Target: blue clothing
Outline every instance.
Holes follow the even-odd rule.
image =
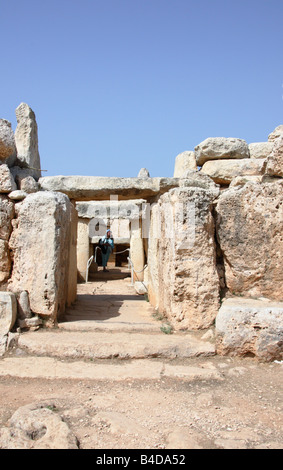
[[[106,244],[107,248],[107,249],[106,253],[101,252],[102,256],[102,266],[105,267],[107,266],[108,259],[114,248],[114,243],[113,239],[109,238],[108,238],[105,236],[103,236],[101,240],[102,245],[103,244]]]

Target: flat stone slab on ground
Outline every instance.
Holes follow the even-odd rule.
[[[136,359],[155,357],[167,357],[165,358],[210,356],[215,354],[215,348],[214,344],[200,340],[191,334],[173,334],[169,335],[162,333],[150,333],[146,334],[142,333],[134,333],[121,331],[116,333],[108,332],[84,332],[39,330],[36,332],[27,332],[20,335],[18,342],[18,346],[27,350],[30,354],[45,355],[54,357],[77,358],[102,359],[114,358],[129,359],[135,358]]]
[[[210,380],[223,380],[222,374],[212,365],[208,363],[203,363],[198,366],[168,364],[161,360],[146,360],[122,361],[115,363],[96,363],[84,361],[64,361],[55,358],[47,357],[25,356],[27,357],[7,357],[0,361],[0,376],[11,376],[23,378],[62,379],[101,380],[121,381],[129,379],[142,380],[157,380],[164,378],[183,379],[187,381]]]

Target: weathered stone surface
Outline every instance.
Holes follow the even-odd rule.
[[[143,295],[147,293],[147,289],[145,283],[140,281],[136,281],[134,284],[135,289],[136,291],[139,295]]]
[[[196,159],[194,151],[184,151],[176,156],[175,160],[174,177],[184,177],[185,172],[188,170],[195,170],[196,172],[197,168]]]
[[[32,329],[38,329],[38,327],[42,325],[43,321],[37,316],[34,316],[30,318],[18,319],[18,324],[20,328],[22,328],[27,329],[25,328]]]
[[[0,239],[0,284],[4,282],[8,279],[10,275],[11,265],[11,261],[9,248],[8,241]]]
[[[231,298],[224,301],[216,318],[216,341],[217,353],[223,355],[228,354],[233,355],[244,356],[248,354],[252,354],[264,361],[283,360],[283,328],[282,324],[283,314],[283,303],[278,303],[262,300],[239,298]]]
[[[68,268],[67,289],[67,298],[66,302],[67,306],[71,306],[75,301],[77,297],[77,237],[78,215],[74,204],[71,204],[70,228],[69,251],[68,263],[67,268]]]
[[[5,196],[0,194],[0,238],[3,240],[9,240],[10,235],[12,230],[11,220],[13,219],[14,213],[14,204]]]
[[[283,242],[282,238],[283,226],[282,212],[283,208],[283,181],[279,180],[273,183],[247,183],[242,187],[232,188],[222,193],[216,207],[217,215],[217,234],[224,257],[226,283],[231,292],[237,294],[258,297],[264,296],[276,300],[283,300],[282,288],[283,282],[282,260],[283,252]]]
[[[278,176],[283,177],[283,133],[282,131],[282,135],[275,140],[271,154],[269,156],[266,161],[265,174],[272,176]]]
[[[21,319],[31,318],[32,314],[31,310],[30,309],[29,296],[27,291],[23,291],[17,296],[18,310],[18,317]]]
[[[62,176],[41,177],[39,181],[40,189],[48,191],[58,191],[67,194],[69,198],[78,201],[106,200],[113,196],[118,196],[120,200],[139,199],[141,198],[146,199],[157,195],[162,194],[172,188],[180,186],[180,182],[179,178],[128,178],[81,176]]]
[[[28,194],[24,191],[20,190],[15,190],[11,192],[10,192],[8,196],[12,201],[21,201],[26,198]]]
[[[7,335],[14,325],[16,320],[17,314],[17,305],[16,298],[14,294],[10,292],[4,292],[0,291],[0,336]]]
[[[150,176],[149,171],[145,168],[141,168],[138,175],[139,178],[149,178]]]
[[[210,160],[227,159],[243,159],[249,158],[249,151],[248,144],[244,140],[236,138],[231,138],[217,137],[215,138],[209,138],[205,140],[195,147],[196,162],[198,166],[202,166],[206,162]]]
[[[17,186],[11,173],[8,166],[9,165],[3,164],[1,165],[0,166],[0,193],[9,193],[17,189]]]
[[[122,201],[100,201],[78,202],[76,204],[76,208],[78,212],[78,216],[82,218],[95,219],[96,221],[101,220],[109,221],[115,219],[129,219],[127,220],[139,219],[142,215],[144,207],[146,200],[142,199],[134,199],[136,200]]]
[[[56,319],[59,312],[64,311],[67,293],[67,277],[69,250],[71,203],[65,195],[59,193],[45,192],[38,192],[27,196],[23,202],[17,204],[17,225],[13,231],[10,240],[10,246],[13,251],[13,268],[12,277],[9,282],[9,289],[14,292],[25,291],[29,292],[30,307],[33,312],[47,318],[53,323]]]
[[[211,177],[199,171],[198,172],[190,170],[187,170],[184,175],[184,176],[185,177],[180,180],[180,186],[181,188],[190,187],[198,188],[202,189],[207,190],[211,193],[212,193],[213,197],[217,198],[220,192],[220,185],[216,184]]]
[[[229,184],[235,176],[240,176],[261,175],[264,170],[264,159],[250,159],[252,158],[244,159],[245,158],[237,160],[223,160],[207,161],[203,166],[200,172],[205,174],[211,177],[217,184],[221,184],[225,185]]]
[[[0,429],[0,449],[78,449],[77,440],[67,425],[55,411],[56,407],[53,403],[39,404],[41,403],[26,405],[18,409],[13,415],[9,421],[8,426]]]
[[[256,142],[258,143],[253,143],[249,144],[249,148],[250,158],[267,158],[270,154],[273,148],[273,142]]]
[[[148,261],[149,271],[149,297],[150,301],[158,311],[166,316],[176,329],[198,329],[207,328],[213,323],[219,307],[219,281],[216,266],[216,259],[214,241],[214,224],[212,214],[212,203],[215,197],[213,192],[198,188],[181,188],[172,190],[161,197],[152,214],[152,224],[153,228],[150,233]]]
[[[38,129],[35,115],[31,108],[26,103],[21,103],[16,110],[17,126],[15,133],[15,138],[17,150],[17,157],[23,166],[29,166],[31,174],[37,181],[41,176],[40,163],[40,158],[38,148]]]
[[[10,122],[4,119],[0,119],[0,163],[7,163],[10,165],[12,165],[16,159],[17,153],[14,135]]]
[[[238,186],[242,186],[249,182],[261,183],[263,178],[263,175],[247,175],[245,176],[237,176],[234,178],[232,180],[229,186],[229,188],[235,187]]]
[[[21,179],[20,184],[20,190],[21,190],[28,194],[36,192],[39,190],[38,185],[38,184],[32,176],[28,176],[26,177]]]
[[[268,139],[269,142],[275,142],[282,134],[283,136],[283,125],[278,125],[274,130],[274,131],[269,134]]]
[[[144,249],[142,234],[142,231],[139,225],[132,230],[130,242],[130,257],[132,265],[134,271],[133,276],[135,281],[143,281],[144,276],[144,272],[143,272],[145,264]]]

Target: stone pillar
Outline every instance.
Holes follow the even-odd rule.
[[[144,277],[144,273],[143,271],[145,258],[144,260],[144,249],[142,235],[142,231],[138,220],[132,222],[131,232],[130,245],[130,257],[132,262],[134,266],[135,273],[134,274],[134,281],[143,281]]]
[[[15,133],[15,139],[17,151],[17,156],[18,160],[29,167],[31,175],[37,180],[41,177],[40,162],[40,157],[38,149],[38,130],[35,115],[31,108],[26,103],[22,103],[16,108],[17,127]]]
[[[176,329],[205,329],[213,324],[219,308],[219,281],[216,266],[216,257],[214,239],[214,223],[212,215],[212,204],[215,192],[196,187],[184,187],[171,190],[160,198],[157,206],[153,208],[152,213],[153,217],[148,259],[149,269],[149,301],[162,313],[167,317]]]
[[[71,305],[75,302],[77,295],[77,237],[78,215],[74,204],[71,204],[71,212],[70,243],[69,254],[68,277],[68,283],[67,302],[67,306]]]
[[[82,281],[86,281],[86,275],[87,263],[90,257],[90,249],[89,234],[88,227],[89,223],[89,219],[85,219],[79,217],[78,220],[77,244],[77,262],[78,280]]]
[[[30,307],[32,312],[44,318],[47,325],[55,325],[58,315],[64,312],[67,301],[68,271],[70,239],[71,202],[66,195],[55,192],[37,192],[26,197],[22,203],[17,204],[15,225],[9,243],[12,251],[13,263],[12,276],[8,284],[8,289],[14,293],[25,291],[29,293]]]

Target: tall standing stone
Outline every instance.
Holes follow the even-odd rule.
[[[34,177],[37,181],[41,177],[40,162],[40,157],[38,147],[38,129],[35,115],[32,109],[26,103],[21,103],[16,110],[17,126],[15,133],[15,138],[17,150],[17,157],[23,166],[30,168],[30,175]]]
[[[255,183],[249,182],[240,188],[234,187],[222,193],[216,206],[217,216],[217,235],[224,258],[226,284],[232,294],[245,295],[249,297],[265,297],[278,301],[283,300],[283,294],[282,290],[283,280],[282,262],[283,258],[283,242],[282,238],[283,228],[283,180],[279,180],[273,183]]]
[[[162,196],[152,212],[151,230],[150,234],[148,263],[149,269],[149,294],[150,302],[162,313],[167,317],[176,329],[200,329],[207,328],[213,323],[219,308],[219,280],[216,265],[216,255],[214,241],[214,223],[212,213],[212,203],[215,196],[215,192],[197,187],[185,187],[171,190]]]
[[[59,193],[45,192],[37,192],[27,196],[24,201],[17,205],[17,225],[12,233],[10,240],[10,247],[13,253],[13,269],[12,276],[9,282],[9,290],[16,292],[27,291],[29,295],[30,307],[33,313],[40,315],[52,324],[56,322],[58,315],[64,311],[68,295],[68,275],[71,268],[69,264],[69,258],[71,227],[71,203],[67,196]],[[75,271],[76,266],[72,266]]]

